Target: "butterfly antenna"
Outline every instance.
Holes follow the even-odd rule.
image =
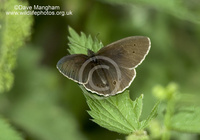
[[[95,37],[97,38],[100,34],[99,31]]]

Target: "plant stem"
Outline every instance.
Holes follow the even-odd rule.
[[[174,110],[174,105],[175,103],[173,97],[172,98],[168,100],[167,104],[166,115],[165,113],[164,124],[164,131],[162,136],[162,140],[170,140],[170,128],[171,118],[173,114]]]

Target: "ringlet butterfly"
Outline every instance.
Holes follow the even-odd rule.
[[[135,68],[140,64],[141,64],[145,57],[149,53],[151,43],[149,38],[144,36],[132,36],[117,41],[110,44],[102,48],[96,53],[88,49],[88,55],[80,54],[74,54],[65,56],[58,61],[57,66],[58,70],[65,76],[70,79],[78,83],[83,85],[87,90],[100,95],[106,96],[115,95],[122,92],[127,88],[128,88],[134,79],[136,75]]]

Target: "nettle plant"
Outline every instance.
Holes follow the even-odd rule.
[[[156,116],[158,108],[159,102],[156,103],[151,112],[147,118],[143,120],[140,120],[141,115],[143,107],[143,94],[134,101],[131,100],[129,96],[129,92],[130,91],[126,90],[122,93],[113,96],[105,97],[97,95],[88,91],[81,85],[79,85],[83,91],[90,109],[88,112],[93,119],[92,120],[101,126],[108,129],[109,130],[128,135],[127,139],[148,139],[148,136],[145,130],[145,129],[153,118]],[[95,40],[94,41],[90,35],[87,37],[82,31],[80,37],[73,29],[69,27],[69,29],[70,37],[68,37],[69,41],[69,50],[70,54],[87,54],[88,49],[94,51],[92,52],[96,52],[99,50],[103,47],[103,44],[95,38]]]
[[[153,87],[153,94],[159,101],[155,104],[147,118],[142,120],[140,119],[143,107],[143,94],[134,101],[130,99],[129,94],[129,90],[126,90],[122,93],[112,96],[105,97],[99,96],[86,90],[82,85],[79,85],[83,92],[90,110],[88,112],[94,122],[103,127],[107,129],[118,133],[127,135],[125,140],[140,140],[157,139],[168,140],[171,138],[182,139],[182,135],[179,134],[183,132],[190,133],[196,133],[189,138],[193,138],[200,133],[200,107],[193,103],[184,100],[188,98],[195,101],[196,97],[186,94],[182,94],[178,91],[178,87],[176,83],[169,83],[168,87],[163,87],[159,85]],[[73,29],[69,27],[70,36],[68,37],[69,41],[69,50],[70,54],[87,54],[88,49],[93,50],[91,51],[96,52],[104,46],[97,38],[93,39],[89,34],[88,38],[82,31],[79,36]],[[158,118],[155,118],[157,115],[158,114]]]

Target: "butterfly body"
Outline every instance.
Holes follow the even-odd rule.
[[[99,95],[108,96],[117,94],[123,92],[127,88],[128,88],[134,79],[136,75],[135,69],[144,59],[148,52],[150,48],[150,40],[148,37],[140,36],[134,36],[132,37],[128,37],[115,42],[108,45],[102,48],[96,53],[88,49],[88,55],[80,54],[75,54],[66,56],[61,59],[57,64],[58,69],[63,75],[76,82],[83,85],[87,90]]]

